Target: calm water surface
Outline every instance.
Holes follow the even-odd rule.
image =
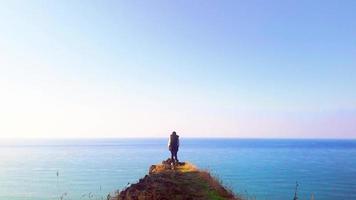
[[[310,199],[310,195],[314,193],[315,199],[328,200],[351,200],[356,199],[356,140],[273,140],[251,139],[182,139],[179,155],[181,160],[188,160],[203,168],[210,170],[223,181],[226,185],[242,195],[264,200],[284,200],[293,199],[295,181],[299,181],[299,199]],[[128,183],[132,183],[142,176],[146,174],[149,166],[168,157],[169,153],[166,148],[167,141],[163,139],[98,139],[94,140],[42,140],[10,141],[0,141],[0,200],[50,200],[59,199],[61,195],[66,199],[105,199],[107,194],[116,190],[124,188]]]

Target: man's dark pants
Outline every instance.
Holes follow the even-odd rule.
[[[175,161],[173,162],[178,162],[177,151],[178,153],[178,148],[172,148],[170,152],[171,152],[171,160]]]

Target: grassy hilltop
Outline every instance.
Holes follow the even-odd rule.
[[[118,193],[116,197],[111,198],[111,200],[241,200],[224,187],[213,177],[206,171],[200,170],[190,163],[180,163],[174,167],[171,164],[169,158],[167,161],[163,161],[162,164],[152,165],[149,170],[149,174],[135,183]]]

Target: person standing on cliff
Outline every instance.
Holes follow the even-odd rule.
[[[173,162],[174,163],[178,163],[177,153],[179,148],[179,137],[174,130],[173,133],[170,135],[168,143],[168,147],[171,153],[171,159]]]

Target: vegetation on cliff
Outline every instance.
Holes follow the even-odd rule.
[[[175,165],[172,165],[169,159],[167,161],[163,161],[162,164],[152,165],[149,170],[149,174],[135,183],[118,193],[116,197],[110,198],[113,200],[240,200],[231,191],[222,186],[222,185],[218,180],[211,176],[209,172],[197,169],[195,166],[189,163],[179,163]]]

